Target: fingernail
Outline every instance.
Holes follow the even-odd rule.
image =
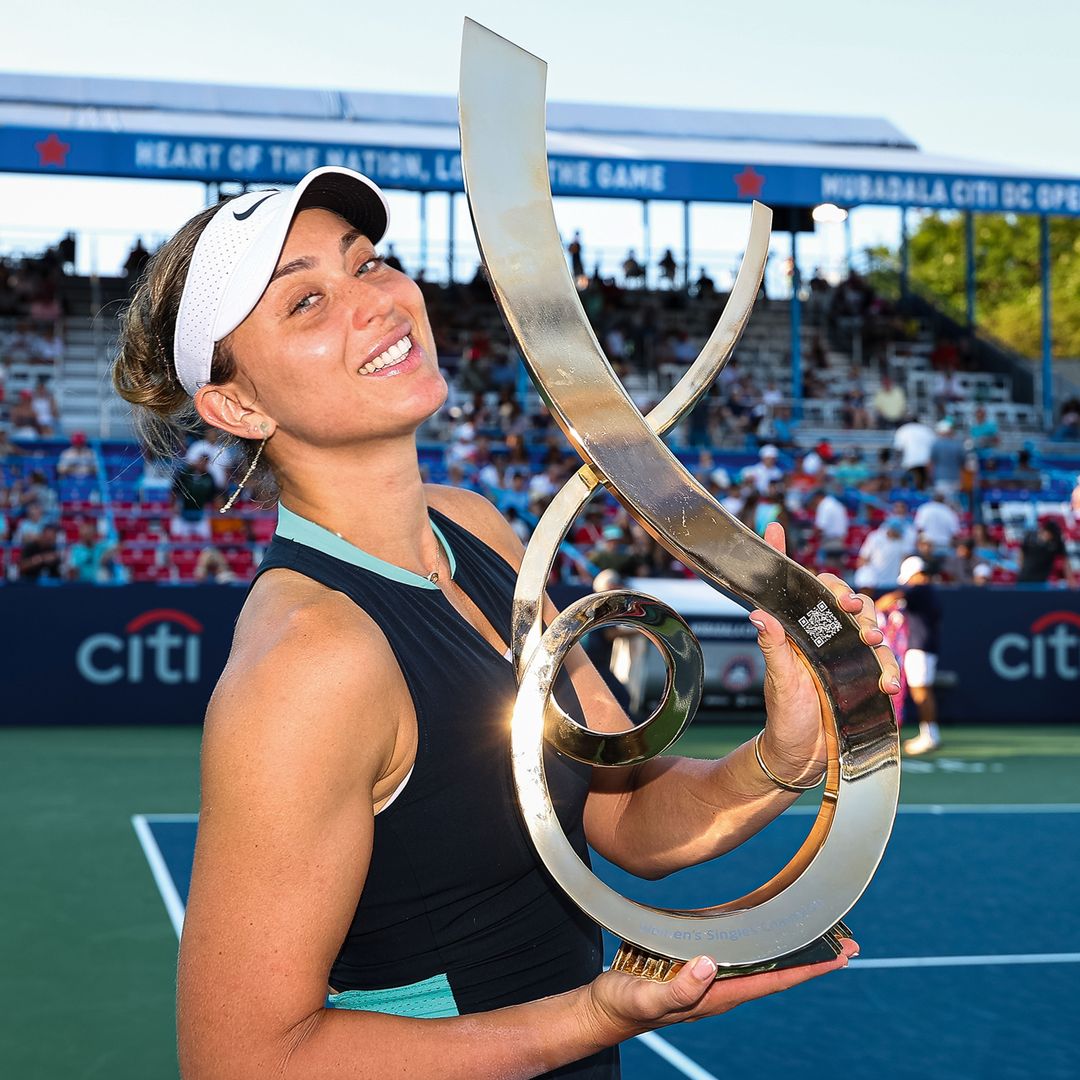
[[[887,684],[888,688],[893,692],[897,692],[901,689],[901,685],[898,679],[895,678],[888,681]]]
[[[858,595],[854,593],[850,593],[847,598],[848,601],[856,601],[861,603],[860,599]]]
[[[761,632],[765,632],[765,624],[761,621],[757,619],[750,618],[751,623]]]
[[[714,961],[710,958],[706,956],[700,956],[693,962],[691,970],[694,975],[701,979],[711,978],[715,977],[717,967]]]

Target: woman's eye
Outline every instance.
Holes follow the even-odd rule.
[[[373,256],[365,261],[357,268],[356,274],[360,275],[381,267],[385,259],[381,256]]]
[[[292,314],[304,312],[314,306],[314,302],[319,294],[315,293],[310,293],[300,298],[294,305],[291,310]]]

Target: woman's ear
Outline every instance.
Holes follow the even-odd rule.
[[[235,387],[228,385],[217,386],[212,384],[203,387],[197,391],[194,400],[195,407],[200,416],[207,424],[240,438],[247,439],[267,438],[274,433],[276,426],[272,419],[255,407],[244,405],[236,395]]]

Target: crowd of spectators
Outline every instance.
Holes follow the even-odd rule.
[[[37,257],[0,257],[0,425],[18,438],[49,438],[57,432],[59,415],[54,389],[55,366],[63,354],[63,295],[61,283],[65,270],[74,260],[74,238],[70,236]]]
[[[977,494],[993,474],[995,487],[1030,493],[1039,489],[1044,477],[1027,449],[1014,458],[1000,452],[1001,435],[985,408],[953,415],[960,350],[943,342],[933,363],[942,379],[929,422],[914,415],[902,382],[854,361],[845,369],[829,363],[829,338],[853,319],[885,326],[892,335],[910,331],[856,274],[837,287],[810,281],[821,324],[805,365],[805,390],[839,402],[843,429],[875,432],[879,450],[839,441],[800,449],[786,386],[737,354],[670,442],[693,473],[730,513],[760,535],[772,520],[786,526],[790,550],[808,565],[835,570],[884,589],[904,556],[920,553],[940,580],[962,582],[1060,577],[1071,582],[1071,568],[1043,529],[1021,541],[984,522]],[[471,282],[442,287],[422,280],[440,359],[453,390],[445,412],[421,438],[443,444],[431,478],[473,488],[492,498],[524,541],[553,495],[581,465],[543,405],[523,409],[521,365],[505,334],[481,270]],[[151,460],[140,463],[138,501],[152,500],[152,513],[121,506],[116,515],[93,514],[98,539],[90,546],[88,523],[75,516],[61,522],[39,483],[29,485],[27,473],[0,495],[4,520],[0,538],[22,551],[16,528],[49,519],[59,526],[55,547],[59,559],[41,559],[37,576],[116,581],[148,571],[141,548],[155,548],[155,571],[168,544],[186,557],[182,579],[242,579],[259,554],[249,506],[241,501],[238,514],[219,515],[235,465],[211,429],[193,441],[179,467]],[[617,373],[631,386],[634,375],[671,364],[677,371],[693,361],[724,304],[704,272],[691,287],[642,290],[586,270],[579,235],[567,252],[584,307]],[[563,578],[586,580],[602,568],[633,576],[688,573],[613,501],[598,500],[569,538],[574,549],[561,556],[557,571]],[[56,403],[44,378],[0,418],[0,431],[22,440],[57,432]],[[57,477],[97,477],[101,462],[77,435],[57,461]],[[130,273],[138,274],[145,252],[135,250]],[[635,388],[638,404],[645,410],[655,402]],[[232,557],[246,543],[251,549],[245,562]],[[71,559],[77,544],[90,553]],[[673,271],[675,257],[660,262]],[[7,576],[18,576],[9,558]]]

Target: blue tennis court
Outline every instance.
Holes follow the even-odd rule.
[[[624,1047],[624,1075],[630,1080],[733,1080],[790,1075],[808,1079],[893,1080],[936,1078],[1075,1080],[1080,1074],[1080,1027],[1075,1019],[1080,937],[1074,887],[1080,855],[1080,804],[903,805],[882,868],[848,920],[863,950],[848,970],[779,996],[746,1005],[719,1019],[674,1028],[632,1042]],[[739,895],[786,861],[805,835],[812,818],[798,806],[738,850],[716,862],[661,882],[642,882],[599,860],[596,872],[629,896],[674,907],[702,906]],[[133,820],[169,916],[178,930],[187,893],[196,828],[194,816],[139,814]]]

